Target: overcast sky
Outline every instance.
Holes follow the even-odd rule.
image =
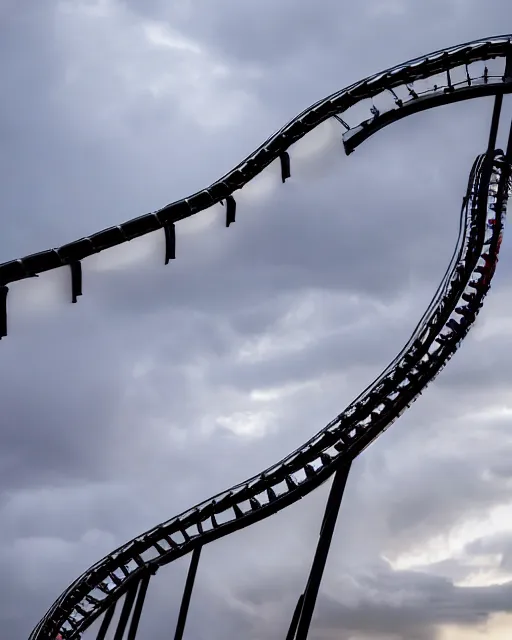
[[[460,206],[473,160],[485,147],[492,102],[488,99],[416,115],[377,134],[347,159],[340,145],[341,128],[326,125],[292,152],[292,180],[281,186],[274,166],[238,197],[237,222],[226,231],[220,206],[177,225],[177,260],[165,268],[162,232],[84,261],[84,294],[77,305],[69,304],[69,272],[65,269],[10,287],[9,336],[0,343],[0,627],[2,640],[24,640],[60,592],[91,564],[128,539],[278,460],[329,422],[381,371],[405,342],[438,285],[455,244]],[[236,0],[0,0],[0,221],[0,262],[61,244],[182,198],[220,177],[308,104],[369,74],[435,49],[512,30],[510,0],[261,0],[249,3]],[[510,240],[505,239],[495,284],[474,330],[437,382],[353,465],[311,633],[311,640],[504,640],[512,623],[512,325]],[[283,513],[204,549],[185,636],[189,640],[283,640],[310,566],[327,492],[328,485]],[[188,558],[162,569],[151,584],[140,636],[154,640],[172,637]],[[505,99],[504,120],[512,116],[512,100]]]

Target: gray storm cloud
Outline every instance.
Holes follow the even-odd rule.
[[[147,238],[84,264],[84,295],[77,305],[68,305],[65,276],[55,273],[12,287],[9,337],[0,344],[0,626],[3,638],[24,639],[60,592],[92,563],[129,538],[272,463],[320,429],[371,381],[404,344],[439,282],[455,240],[460,203],[473,159],[485,146],[491,106],[484,100],[409,118],[379,134],[346,159],[333,129],[325,160],[302,168],[287,185],[264,189],[238,207],[236,224],[226,231],[220,212],[178,226],[177,261],[164,268],[161,237]],[[0,106],[1,212],[0,261],[57,245],[164,205],[218,178],[309,103],[374,71],[435,49],[503,31],[507,2],[398,2],[260,2],[250,6],[229,0],[197,3],[44,0],[37,3],[5,2],[0,8],[0,67],[4,86]],[[432,388],[353,467],[311,635],[315,638],[432,640],[445,627],[475,628],[486,623],[491,637],[494,613],[510,611],[510,415],[510,244],[506,238],[495,285],[474,332]],[[190,638],[283,638],[311,561],[327,491],[323,489],[272,519],[204,549],[187,633]],[[187,567],[182,561],[161,571],[141,623],[141,635],[156,640],[170,636]]]

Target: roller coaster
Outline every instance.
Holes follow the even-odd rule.
[[[309,577],[292,616],[286,640],[306,640],[346,483],[352,462],[410,406],[448,363],[474,323],[489,290],[499,256],[512,173],[512,126],[505,150],[496,148],[503,98],[512,91],[512,35],[506,35],[463,44],[423,56],[361,80],[315,103],[278,131],[233,170],[207,188],[163,208],[63,246],[0,264],[0,338],[7,337],[8,285],[53,269],[69,266],[71,301],[75,303],[82,294],[82,262],[92,255],[145,234],[162,230],[166,240],[165,265],[176,256],[176,223],[218,203],[224,204],[227,228],[237,219],[235,194],[273,162],[279,162],[283,184],[291,175],[290,146],[331,117],[343,127],[341,142],[347,155],[381,129],[407,116],[442,105],[478,98],[492,97],[494,101],[487,149],[473,163],[461,209],[458,239],[449,266],[431,302],[404,348],[377,378],[347,408],[306,443],[263,472],[195,506],[129,541],[89,568],[63,592],[32,631],[29,640],[76,640],[98,620],[97,640],[104,640],[113,628],[116,606],[122,602],[112,638],[135,640],[150,580],[160,568],[190,553],[191,560],[175,631],[175,640],[182,639],[202,546],[268,517],[294,503],[334,476]]]

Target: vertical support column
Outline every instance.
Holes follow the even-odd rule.
[[[114,636],[114,640],[122,640],[124,635],[124,634],[135,599],[139,584],[139,582],[137,582],[129,588],[126,594],[125,598],[118,623],[118,625]]]
[[[488,143],[487,153],[492,154],[495,150],[501,110],[503,101],[503,94],[496,94],[494,104]]]
[[[505,159],[505,165],[503,168],[500,180],[501,185],[498,193],[496,197],[496,212],[498,208],[502,208],[505,200],[507,199],[510,185],[512,156],[512,122],[511,122],[507,144],[504,157]]]
[[[481,176],[477,197],[477,207],[481,213],[487,206],[488,191],[488,187],[491,176],[495,149],[503,100],[503,94],[497,94],[495,98],[489,135],[488,145]]]
[[[136,600],[130,627],[128,633],[127,640],[135,640],[137,633],[147,590],[149,583],[152,574],[148,572],[146,576],[142,578]]]
[[[305,591],[302,597],[302,606],[298,603],[288,634],[287,640],[306,640],[309,630],[311,621],[316,603],[318,593],[329,551],[332,538],[351,465],[351,461],[339,467],[335,474],[329,495],[325,510],[318,543]],[[294,628],[294,622],[296,618],[296,634]]]
[[[512,121],[510,127],[508,141],[506,150],[505,155],[506,159],[510,162],[512,159]]]
[[[188,572],[181,604],[176,628],[174,640],[182,640],[188,613],[189,606],[201,552],[202,547],[200,546],[193,550]]]
[[[105,640],[106,635],[109,628],[115,612],[117,602],[115,601],[107,610],[105,614],[101,625],[97,635],[96,640]]]
[[[286,638],[286,640],[294,640],[302,608],[304,600],[304,593],[299,596],[290,625]]]
[[[7,299],[9,288],[4,285],[0,285],[0,340],[7,335]]]

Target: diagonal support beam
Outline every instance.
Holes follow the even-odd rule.
[[[288,633],[287,640],[306,640],[307,638],[316,602],[336,523],[351,465],[351,462],[339,467],[335,474],[327,502],[318,543],[308,581],[302,599],[302,605],[298,603],[291,626]],[[296,625],[296,632],[292,627]]]
[[[182,600],[178,618],[174,640],[182,640],[188,613],[189,606],[200,557],[202,547],[198,546],[193,550],[186,581]]]
[[[126,593],[125,598],[116,630],[114,637],[114,640],[123,640],[124,633],[131,613],[139,585],[139,583],[134,583]]]
[[[127,640],[135,640],[137,634],[138,628],[149,583],[152,574],[148,572],[148,573],[141,581],[134,608],[130,626],[128,633]]]
[[[105,640],[108,631],[114,615],[116,607],[117,602],[115,600],[112,605],[108,608],[105,614],[97,636],[96,640]]]
[[[503,100],[503,94],[501,93],[496,95],[494,102],[494,104],[491,122],[487,152],[489,154],[493,154],[496,147],[496,143],[498,131],[501,112]]]

